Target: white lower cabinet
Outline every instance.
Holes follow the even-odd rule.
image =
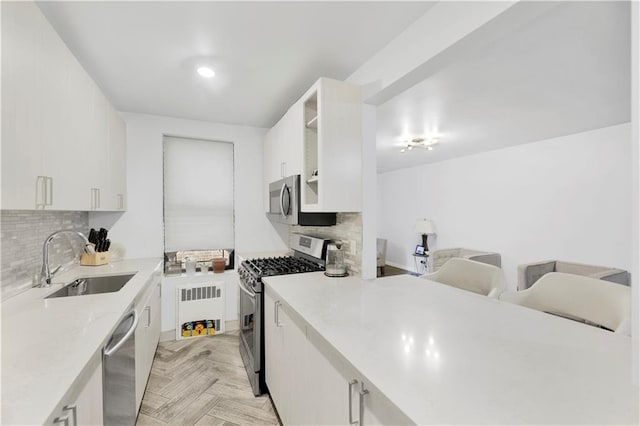
[[[76,392],[71,391],[70,395],[66,396],[54,414],[52,415],[50,424],[67,426],[74,425],[99,425],[103,424],[103,404],[102,381],[102,364],[97,354],[92,363],[96,366],[89,370],[88,377],[84,383],[78,386],[79,390]]]
[[[277,401],[278,409],[281,417],[286,410],[284,406],[285,399],[284,376],[285,367],[284,358],[285,354],[284,352],[283,327],[278,322],[276,316],[276,309],[278,306],[272,294],[269,289],[265,288],[264,306],[265,352],[265,378],[272,400]]]
[[[267,384],[272,398],[276,404],[280,416],[284,424],[307,424],[307,401],[303,399],[292,399],[290,395],[295,395],[306,392],[307,384],[304,378],[306,371],[305,355],[306,327],[302,326],[294,321],[288,312],[278,300],[273,300],[268,291],[265,295],[265,371]]]
[[[146,386],[157,347],[159,341],[161,316],[160,311],[161,288],[159,275],[155,274],[153,276],[152,290],[146,294],[136,306],[135,308],[140,318],[135,334],[135,358],[136,408],[139,410]]]
[[[398,408],[375,388],[363,377],[325,340],[287,305],[270,287],[265,287],[265,369],[267,386],[283,424],[288,425],[335,425],[408,424],[412,423]]]

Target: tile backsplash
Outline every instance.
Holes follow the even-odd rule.
[[[344,249],[345,261],[351,275],[360,275],[362,262],[362,217],[361,213],[337,213],[337,223],[333,226],[324,227],[301,226],[295,225],[290,227],[290,234],[299,233],[335,240],[340,240],[344,242]],[[351,255],[350,245],[354,241],[356,245],[356,255]]]
[[[45,239],[52,233],[59,230],[70,230],[82,232],[86,234],[88,230],[88,212],[60,211],[32,211],[2,210],[0,227],[1,263],[0,287],[2,301],[31,287],[34,275],[40,273],[42,264],[42,249]],[[52,269],[61,264],[65,270],[70,266],[79,262],[83,244],[79,238],[64,234],[54,239],[50,247],[50,264]]]

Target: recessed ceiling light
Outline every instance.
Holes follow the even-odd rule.
[[[204,66],[197,68],[197,70],[198,74],[203,77],[207,78],[211,78],[215,76],[215,74],[214,70],[208,67]]]

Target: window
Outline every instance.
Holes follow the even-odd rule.
[[[163,141],[164,147],[164,233],[166,272],[179,272],[184,270],[184,260],[188,257],[192,260],[199,262],[198,268],[207,266],[207,257],[218,256],[222,253],[227,259],[227,268],[233,268],[234,229],[233,166],[233,143],[200,140],[165,136]]]

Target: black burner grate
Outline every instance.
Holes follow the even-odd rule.
[[[275,257],[254,259],[243,262],[243,265],[254,274],[261,277],[266,276],[282,275],[289,274],[322,271],[325,269],[320,265],[304,259],[291,256],[284,256],[282,257]]]

